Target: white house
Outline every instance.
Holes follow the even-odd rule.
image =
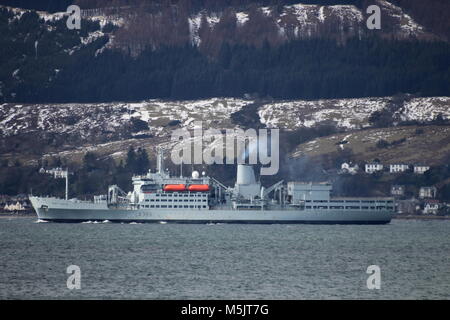
[[[435,200],[428,200],[424,202],[424,205],[423,214],[437,214],[440,207],[440,205],[439,201]]]
[[[356,174],[358,172],[359,168],[360,167],[356,164],[353,165],[350,163],[343,162],[341,166],[341,172],[344,173]]]
[[[391,195],[394,196],[403,196],[405,193],[405,187],[402,185],[395,185],[391,186]]]
[[[383,169],[383,165],[379,163],[367,163],[369,164],[365,164],[365,172],[371,174],[377,171],[382,171]]]
[[[10,205],[6,204],[4,208],[5,211],[22,211],[26,209],[24,207],[19,201],[15,204],[11,203]]]
[[[436,196],[437,191],[436,187],[432,186],[433,187],[421,187],[419,191],[419,198],[423,199],[428,198],[435,198]]]
[[[403,172],[407,171],[409,169],[409,165],[407,164],[390,164],[390,173],[394,173]]]
[[[414,173],[418,174],[422,174],[430,169],[430,166],[422,165],[414,165]]]

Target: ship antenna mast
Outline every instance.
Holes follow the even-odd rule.
[[[64,170],[66,171],[63,171],[63,176],[65,176],[65,200],[68,200],[68,170]]]
[[[55,168],[48,170],[44,170],[46,169],[42,168],[38,171],[41,173],[45,173],[53,175],[53,176],[55,179],[60,178],[65,178],[65,200],[68,200],[68,179],[69,173],[68,169],[64,170],[63,169],[58,167],[59,168]]]
[[[157,172],[161,174],[164,173],[164,150],[160,147],[158,147],[157,152],[158,152],[157,157]]]

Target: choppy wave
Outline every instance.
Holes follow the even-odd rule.
[[[108,220],[100,221],[94,220],[90,220],[81,222],[83,224],[95,224],[106,223],[110,221]]]
[[[106,226],[87,226],[53,223],[39,227],[30,227],[37,219],[15,219],[0,219],[0,239],[2,256],[0,278],[0,297],[23,299],[65,299],[94,297],[100,299],[263,299],[344,299],[385,300],[448,299],[450,290],[448,278],[448,257],[450,221],[415,221],[395,220],[387,226],[333,225],[262,225],[226,224],[214,227],[194,224],[172,224],[169,220],[166,228],[151,224],[128,227],[132,221],[121,221],[124,225],[111,223]],[[60,277],[68,263],[80,265],[82,274],[94,270],[98,263],[108,265],[102,272],[102,277],[92,276],[82,292],[69,292],[63,288],[65,284]],[[370,275],[365,272],[371,264],[379,265],[381,272],[381,290],[367,290],[366,282]],[[50,270],[57,272],[47,272],[43,277],[38,270]],[[23,274],[33,276],[33,281],[29,281]],[[36,271],[28,269],[31,264]],[[266,273],[271,277],[261,277]],[[199,286],[199,276],[203,282]]]

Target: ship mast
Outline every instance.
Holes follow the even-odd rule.
[[[53,176],[55,179],[60,178],[65,178],[65,200],[68,200],[68,179],[69,173],[67,169],[65,170],[64,170],[61,168],[55,168],[47,170],[46,170],[43,168],[42,168],[38,171],[41,173],[45,173],[53,175]]]
[[[68,200],[68,171],[66,171],[68,170],[64,171],[65,181],[65,200]]]
[[[160,147],[156,150],[158,151],[157,158],[157,172],[161,174],[165,173],[164,172],[164,150]]]

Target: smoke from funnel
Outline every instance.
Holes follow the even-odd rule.
[[[244,164],[248,159],[257,159],[258,145],[256,141],[252,140],[251,140],[248,145],[244,150],[241,155],[241,160]],[[249,163],[252,164],[257,164],[255,163]]]

